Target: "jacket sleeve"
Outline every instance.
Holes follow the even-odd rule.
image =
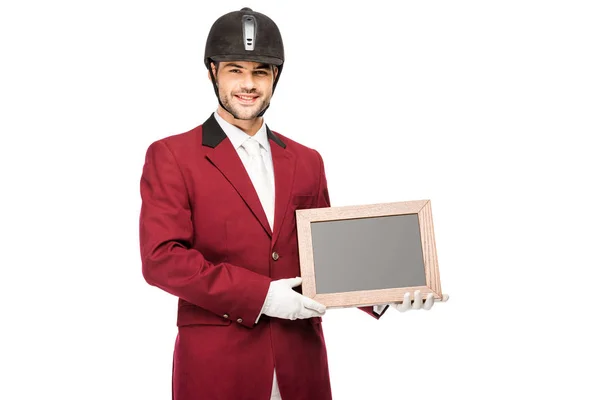
[[[191,217],[192,210],[185,181],[175,158],[165,141],[158,141],[151,144],[147,151],[140,184],[140,191],[142,200],[139,225],[139,234],[143,276],[148,283],[184,300],[221,316],[226,314],[233,320],[241,319],[241,324],[251,328],[259,314],[267,293],[271,279],[246,269],[226,263],[214,264],[206,260],[200,252],[192,248],[194,229]]]
[[[320,173],[319,186],[318,203],[317,208],[326,207],[331,207],[330,201],[329,194],[327,186],[327,181],[325,173],[324,164],[323,160],[320,154],[317,152],[318,157],[320,165]],[[389,307],[387,304],[380,314],[375,312],[373,306],[359,307],[358,308],[363,311],[375,318],[378,319],[386,312]]]

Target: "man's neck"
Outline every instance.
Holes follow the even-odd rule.
[[[261,127],[263,123],[263,117],[258,117],[251,120],[244,120],[236,119],[235,117],[220,106],[219,105],[217,112],[221,118],[222,118],[227,122],[237,127],[243,131],[250,136],[254,136],[258,131]]]

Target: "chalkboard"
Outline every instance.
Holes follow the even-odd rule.
[[[303,280],[302,288],[303,294],[316,300],[330,308],[374,305],[402,301],[405,293],[420,290],[423,295],[433,293],[436,300],[441,298],[441,292],[430,200],[404,202],[296,210],[301,273]]]

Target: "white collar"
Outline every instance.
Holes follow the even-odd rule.
[[[254,136],[250,136],[239,128],[231,124],[223,119],[218,113],[219,112],[214,112],[215,118],[224,132],[225,133],[236,150],[249,138],[252,137],[261,144],[262,147],[267,150],[268,153],[270,153],[270,148],[269,141],[267,136],[266,125],[263,117],[263,122],[260,128]]]

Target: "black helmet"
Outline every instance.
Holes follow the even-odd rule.
[[[217,19],[211,28],[206,43],[204,60],[206,67],[210,69],[210,61],[251,61],[275,65],[281,68],[284,62],[284,51],[282,37],[276,24],[266,15],[253,11],[249,8],[244,8],[239,11],[230,12]]]
[[[226,109],[220,101],[215,78],[210,65],[211,61],[219,62],[224,61],[250,61],[274,65],[278,67],[278,72],[274,80],[273,87],[273,92],[280,77],[284,62],[284,51],[282,38],[279,30],[275,22],[265,15],[246,7],[238,11],[227,13],[215,21],[210,30],[208,35],[205,49],[204,62],[210,73],[216,95],[222,107]],[[263,115],[266,108],[259,115]]]

